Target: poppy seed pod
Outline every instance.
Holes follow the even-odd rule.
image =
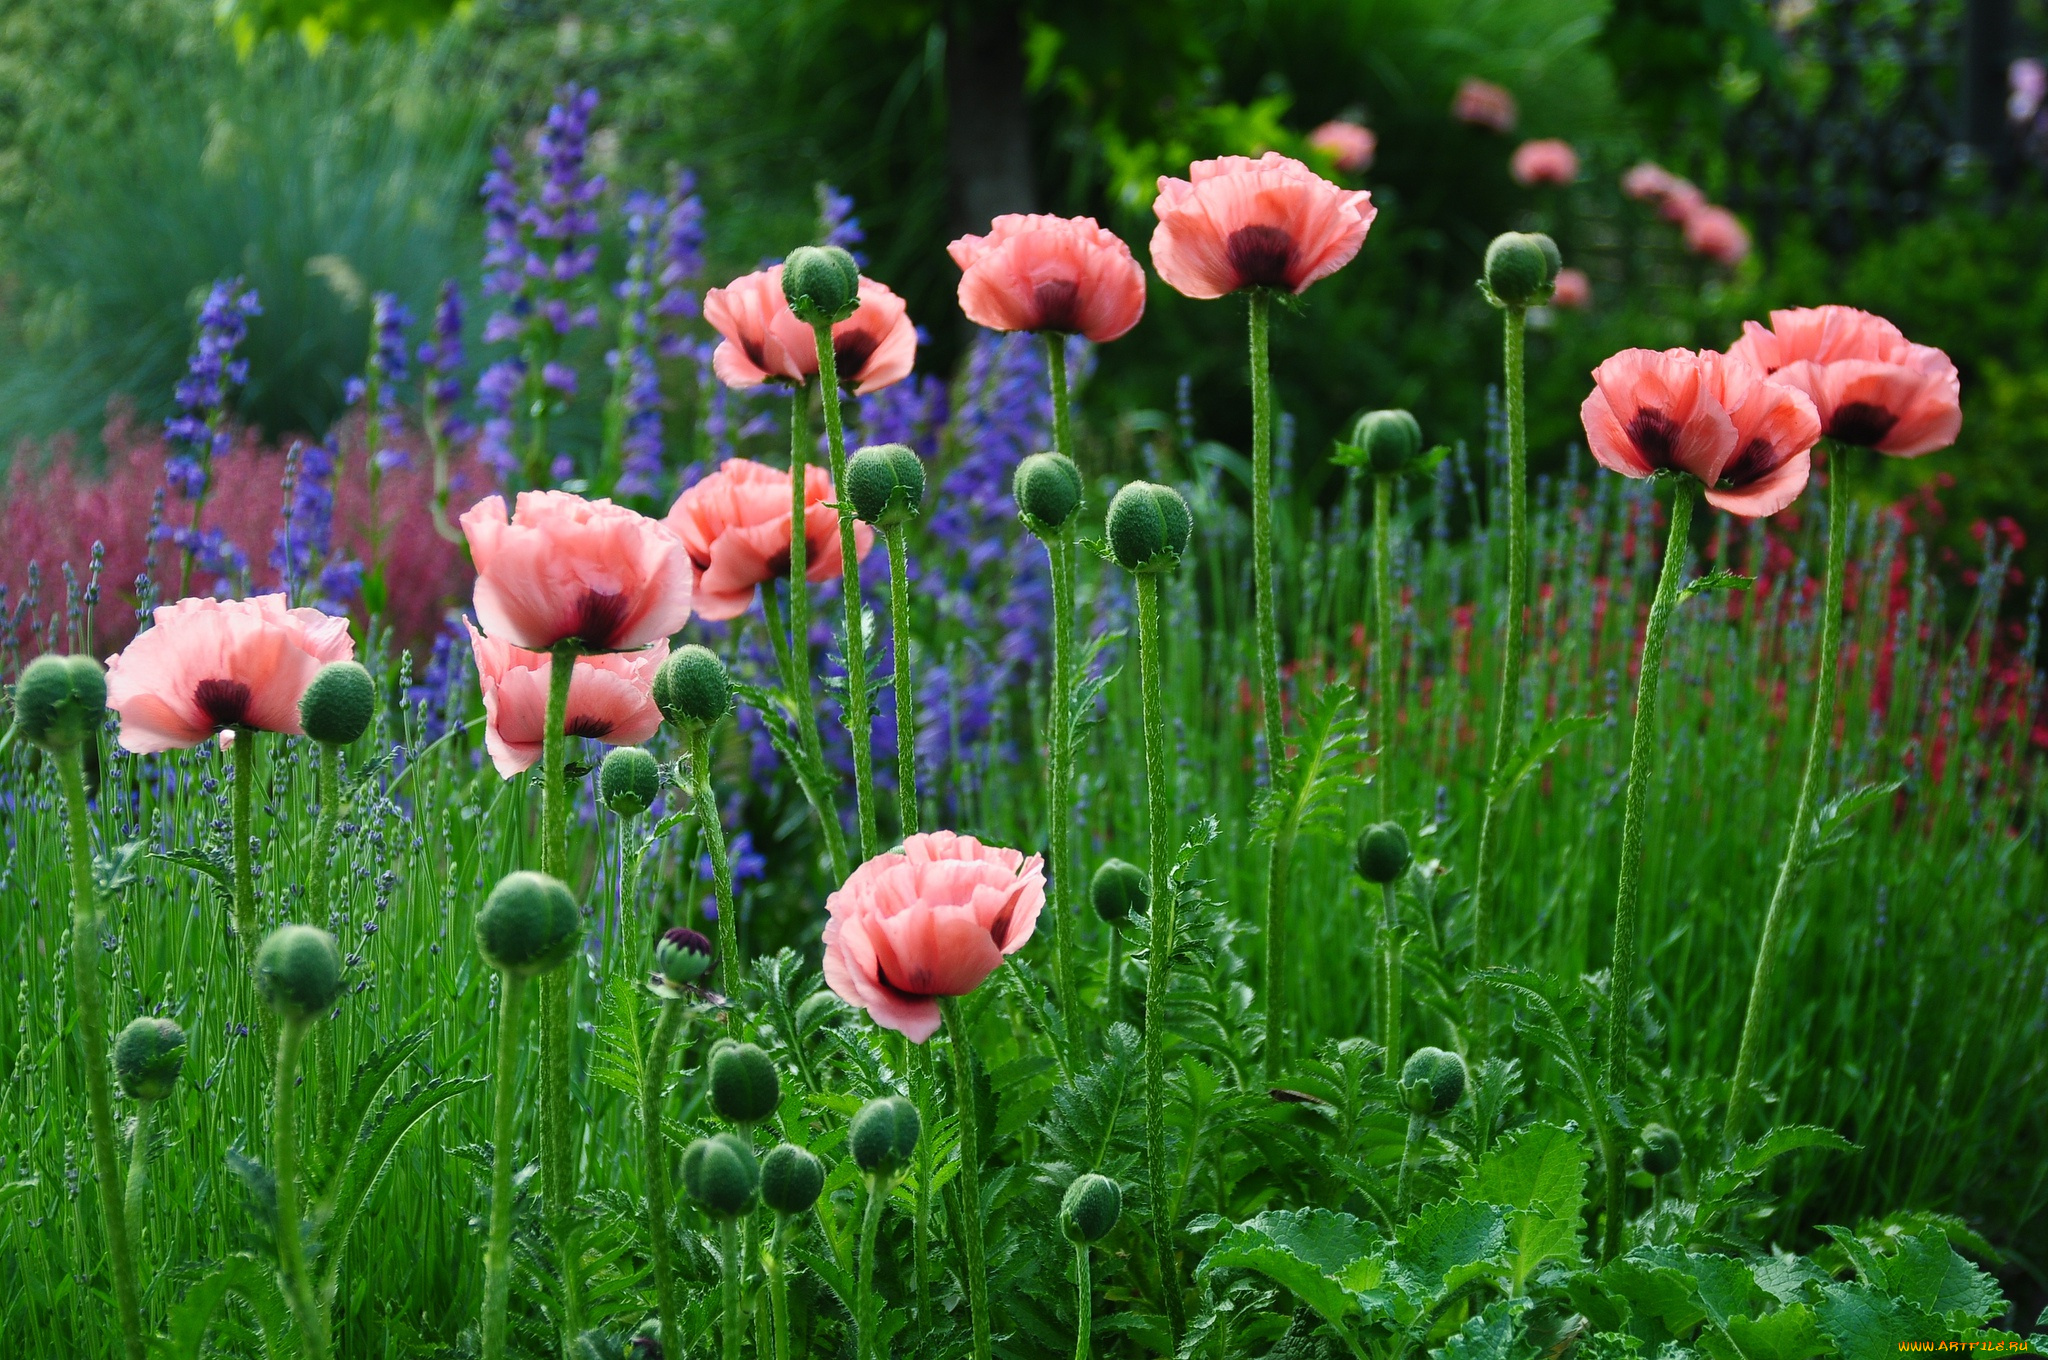
[[[1088,1173],[1078,1177],[1071,1183],[1062,1200],[1061,1211],[1061,1229],[1070,1240],[1091,1243],[1101,1239],[1114,1229],[1120,1216],[1122,1204],[1120,1188],[1116,1182],[1100,1174]]]
[[[552,970],[573,952],[581,930],[580,914],[572,892],[557,879],[532,871],[516,871],[501,878],[475,916],[474,931],[480,953],[491,966],[513,977],[529,978]]]
[[[803,1001],[796,1010],[796,1028],[799,1036],[807,1035],[814,1029],[822,1025],[836,1022],[848,1009],[845,1002],[829,989],[821,988]]]
[[[1192,526],[1191,514],[1185,500],[1173,488],[1155,483],[1133,482],[1118,490],[1107,512],[1107,533],[1111,550],[1119,564],[1136,573],[1161,573],[1176,568],[1189,543]]]
[[[122,1090],[132,1098],[148,1101],[166,1099],[175,1087],[186,1053],[186,1036],[181,1027],[169,1019],[154,1017],[139,1017],[128,1024],[116,1037],[113,1047],[113,1064]]]
[[[1020,515],[1028,529],[1042,537],[1061,533],[1078,511],[1084,499],[1084,481],[1074,460],[1058,453],[1041,452],[1030,455],[1020,462],[1013,476],[1012,490]]]
[[[1667,1175],[1679,1169],[1683,1161],[1684,1149],[1681,1136],[1674,1130],[1657,1122],[1645,1126],[1642,1132],[1641,1164],[1646,1172],[1655,1177]]]
[[[287,924],[272,932],[261,944],[255,962],[255,985],[264,1002],[286,1020],[307,1021],[332,1006],[342,990],[342,962],[334,936],[311,925]]]
[[[1368,412],[1360,416],[1354,425],[1351,443],[1365,454],[1365,465],[1370,472],[1384,476],[1398,475],[1410,471],[1423,452],[1421,428],[1414,416],[1406,410],[1390,409]]]
[[[754,1044],[722,1042],[714,1046],[709,1058],[710,1102],[716,1114],[735,1124],[750,1124],[772,1117],[780,1102],[779,1076],[772,1060],[764,1050]]]
[[[664,932],[655,946],[656,965],[665,980],[672,986],[693,986],[708,972],[714,961],[714,949],[708,938],[699,932],[685,927],[673,927]]]
[[[88,656],[61,656],[52,654],[37,658],[22,671],[14,688],[14,723],[23,738],[52,751],[72,748],[92,736],[103,720],[107,696],[106,680],[99,662]]]
[[[761,1164],[760,1190],[763,1203],[777,1214],[793,1215],[804,1213],[814,1205],[822,1192],[826,1172],[820,1160],[806,1149],[784,1142],[769,1150]]]
[[[834,323],[845,320],[857,310],[859,303],[859,268],[850,253],[836,246],[814,247],[805,246],[792,251],[783,266],[781,281],[785,298],[796,318],[809,324]]]
[[[923,462],[911,448],[899,443],[866,446],[857,451],[847,463],[844,492],[860,521],[885,529],[916,520],[920,516],[926,483]]]
[[[1413,858],[1404,829],[1398,823],[1385,822],[1369,825],[1358,836],[1355,850],[1357,872],[1368,883],[1383,885],[1395,882],[1406,872]]]
[[[1120,923],[1134,914],[1146,912],[1149,905],[1149,884],[1143,871],[1129,862],[1113,857],[1103,862],[1095,872],[1090,885],[1091,901],[1098,918],[1112,925]]]
[[[1412,1114],[1438,1119],[1451,1111],[1463,1097],[1467,1082],[1467,1070],[1463,1059],[1458,1054],[1431,1047],[1424,1047],[1412,1053],[1402,1068],[1400,1086],[1404,1106]]]
[[[330,746],[346,746],[359,739],[367,730],[374,715],[376,695],[372,678],[362,665],[353,661],[337,661],[321,667],[298,702],[301,724],[307,737]]]
[[[659,766],[651,754],[641,747],[618,747],[608,753],[601,764],[599,772],[599,793],[606,806],[621,816],[634,817],[647,811],[660,792]]]
[[[1548,298],[1561,264],[1561,256],[1553,240],[1542,234],[1508,232],[1496,237],[1486,251],[1484,262],[1484,283],[1498,305],[1510,307],[1525,307],[1543,302]]]
[[[848,1145],[856,1165],[869,1176],[894,1177],[909,1164],[921,1132],[919,1116],[914,1104],[901,1096],[887,1096],[870,1101],[857,1112],[849,1126]]]
[[[729,673],[718,655],[700,644],[689,644],[675,650],[657,671],[651,687],[652,697],[665,719],[686,732],[712,726],[732,708],[732,688]]]
[[[682,1170],[685,1188],[690,1197],[713,1216],[727,1218],[742,1214],[750,1208],[760,1183],[760,1168],[750,1147],[739,1137],[730,1133],[696,1140],[684,1151]]]

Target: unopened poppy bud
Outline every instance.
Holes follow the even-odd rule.
[[[751,1043],[722,1042],[714,1046],[709,1058],[710,1102],[715,1112],[734,1124],[752,1124],[774,1115],[780,1101],[779,1076],[772,1060],[764,1050]]]
[[[799,1005],[796,1014],[796,1027],[799,1036],[808,1035],[815,1027],[832,1022],[848,1011],[848,1007],[840,998],[828,989],[821,988]]]
[[[751,1207],[760,1181],[760,1169],[752,1151],[740,1137],[729,1133],[696,1140],[684,1151],[682,1170],[685,1188],[690,1197],[713,1216],[728,1218],[742,1214]]]
[[[301,697],[299,707],[301,723],[306,736],[329,746],[346,746],[358,740],[367,730],[374,714],[376,697],[374,684],[368,671],[359,663],[352,661],[337,661],[324,666],[315,676]]]
[[[651,689],[652,697],[666,720],[688,732],[719,722],[732,707],[732,684],[725,665],[715,653],[700,644],[689,644],[675,650],[657,671]]]
[[[1100,864],[1091,881],[1090,890],[1092,904],[1099,919],[1112,925],[1120,923],[1134,914],[1146,912],[1149,904],[1149,886],[1145,873],[1136,866],[1119,858],[1111,858]]]
[[[122,1090],[132,1098],[149,1101],[165,1099],[172,1093],[185,1057],[187,1039],[181,1027],[169,1019],[154,1017],[139,1017],[128,1024],[116,1037],[113,1047],[113,1065]]]
[[[1033,453],[1020,462],[1013,475],[1012,492],[1021,516],[1027,528],[1042,537],[1060,533],[1077,513],[1084,499],[1083,479],[1074,461],[1058,452]]]
[[[287,924],[272,932],[259,947],[255,965],[255,984],[262,999],[284,1019],[296,1021],[310,1020],[333,1005],[340,993],[342,964],[336,941],[327,931],[305,924]]]
[[[1683,1162],[1684,1148],[1680,1135],[1672,1129],[1657,1122],[1645,1126],[1642,1132],[1641,1162],[1644,1170],[1655,1178],[1677,1171]]]
[[[660,786],[659,768],[653,756],[641,747],[619,747],[610,751],[603,760],[599,772],[599,793],[606,806],[621,816],[634,817],[646,812],[659,794]]]
[[[656,944],[655,955],[657,968],[670,985],[679,987],[695,985],[710,969],[714,960],[713,946],[707,937],[695,930],[683,927],[675,927],[667,930]]]
[[[1100,1174],[1088,1173],[1075,1178],[1063,1197],[1061,1209],[1061,1229],[1070,1240],[1091,1243],[1101,1239],[1114,1229],[1120,1216],[1122,1204],[1120,1188],[1116,1182]]]
[[[1404,830],[1397,822],[1371,824],[1360,833],[1355,846],[1357,872],[1369,883],[1383,885],[1395,882],[1406,872],[1412,860],[1409,843]]]
[[[1415,417],[1406,410],[1391,409],[1368,412],[1360,416],[1353,427],[1351,443],[1364,454],[1366,468],[1374,474],[1388,476],[1405,473],[1413,467],[1422,453],[1422,433]]]
[[[844,321],[858,309],[859,269],[850,253],[836,246],[814,247],[805,246],[792,251],[784,264],[781,280],[785,298],[798,319],[811,324]]]
[[[557,879],[532,871],[515,871],[501,879],[476,914],[474,930],[478,948],[487,963],[512,977],[529,978],[547,972],[562,963],[573,951],[581,931],[580,915],[573,893]]]
[[[665,1352],[662,1342],[659,1318],[650,1318],[640,1323],[628,1341],[625,1353],[630,1360],[665,1360]]]
[[[1136,573],[1158,573],[1174,570],[1188,546],[1193,522],[1186,502],[1174,488],[1154,483],[1133,482],[1118,490],[1107,512],[1107,533],[1111,550],[1119,564]]]
[[[914,451],[902,443],[866,446],[855,453],[847,464],[844,491],[859,520],[884,529],[913,521],[920,516],[926,483],[924,464]]]
[[[914,1104],[901,1096],[887,1096],[870,1101],[856,1113],[849,1128],[849,1149],[857,1167],[870,1176],[894,1177],[909,1164],[921,1132],[919,1116]]]
[[[1544,235],[1510,232],[1497,236],[1487,249],[1484,264],[1484,281],[1489,292],[1500,306],[1525,307],[1547,300],[1561,260],[1554,242]]]
[[[786,1142],[777,1145],[766,1154],[761,1166],[761,1198],[767,1207],[778,1214],[793,1215],[806,1212],[816,1203],[822,1191],[825,1177],[824,1167],[817,1157],[805,1149]]]
[[[106,702],[106,681],[100,663],[88,656],[61,656],[52,654],[36,658],[21,672],[14,689],[14,723],[23,738],[52,751],[73,748],[92,735],[103,721]]]
[[[1438,1119],[1455,1108],[1464,1095],[1467,1082],[1467,1070],[1463,1059],[1458,1054],[1431,1047],[1415,1050],[1402,1067],[1400,1086],[1404,1107],[1412,1114]]]

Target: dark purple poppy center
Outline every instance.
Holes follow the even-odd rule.
[[[229,679],[207,679],[199,682],[194,691],[194,701],[216,731],[245,725],[253,697],[251,689],[245,682]]]
[[[900,984],[890,978],[886,969],[878,959],[876,971],[878,985],[898,1000],[907,1003],[920,1003],[929,1001],[939,994],[935,992],[917,990]]]
[[[1678,423],[1666,412],[1646,407],[1637,411],[1627,424],[1626,433],[1638,452],[1653,469],[1667,469],[1672,467],[1679,429]]]
[[[594,651],[612,651],[622,633],[629,611],[629,602],[624,594],[585,590],[577,606],[568,637],[577,641],[586,649]]]
[[[834,335],[833,346],[837,376],[842,387],[852,388],[858,385],[864,375],[864,370],[879,345],[879,341],[864,329],[841,336]]]
[[[1898,423],[1899,415],[1872,403],[1854,402],[1838,407],[1829,422],[1826,434],[1843,443],[1856,446],[1873,447],[1885,438]]]
[[[1083,329],[1080,314],[1080,296],[1078,284],[1072,280],[1044,280],[1033,287],[1034,330],[1067,333],[1077,333]]]
[[[1290,276],[1295,254],[1294,242],[1287,232],[1275,226],[1260,224],[1240,228],[1232,233],[1226,243],[1226,257],[1239,279],[1239,287],[1262,286],[1291,289],[1296,281]]]
[[[602,740],[614,730],[615,724],[608,720],[588,715],[577,715],[568,719],[565,726],[565,734],[572,736]]]
[[[1773,456],[1775,450],[1769,441],[1759,437],[1751,440],[1724,468],[1722,476],[1724,486],[1739,489],[1754,484],[1776,469],[1779,462]]]

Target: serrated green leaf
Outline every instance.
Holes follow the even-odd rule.
[[[1828,1354],[1832,1345],[1821,1332],[1814,1310],[1803,1304],[1793,1304],[1756,1318],[1738,1316],[1728,1320],[1724,1329],[1743,1360],[1807,1360]]]
[[[1511,754],[1488,783],[1488,797],[1497,803],[1506,801],[1565,741],[1582,732],[1599,728],[1606,722],[1606,715],[1586,714],[1570,714],[1539,723]]]
[[[1893,1255],[1879,1261],[1889,1293],[1953,1321],[1960,1318],[1974,1327],[2004,1314],[2008,1305],[1994,1279],[1954,1251],[1945,1237],[1931,1234],[1901,1238]]]
[[[172,1311],[159,1353],[171,1360],[201,1360],[205,1340],[228,1296],[241,1297],[256,1314],[269,1354],[281,1354],[289,1314],[272,1269],[252,1255],[240,1254],[230,1257],[189,1288]]]
[[[1267,1212],[1234,1227],[1206,1254],[1196,1269],[1196,1279],[1205,1280],[1217,1269],[1230,1267],[1257,1271],[1288,1290],[1348,1339],[1350,1320],[1360,1315],[1359,1299],[1341,1277],[1374,1249],[1377,1239],[1368,1226],[1352,1215],[1319,1208]]]
[[[1552,1216],[1577,1216],[1584,1207],[1587,1162],[1591,1153],[1580,1135],[1553,1124],[1534,1124],[1506,1136],[1467,1173],[1459,1189],[1462,1197],[1520,1210],[1538,1210]]]
[[[175,867],[187,869],[198,873],[211,882],[216,891],[224,900],[231,901],[233,893],[231,867],[225,858],[211,851],[182,848],[153,851],[150,857]]]
[[[1816,1148],[1832,1151],[1855,1151],[1858,1147],[1831,1129],[1808,1125],[1789,1125],[1774,1129],[1762,1138],[1739,1148],[1730,1159],[1730,1166],[1739,1173],[1756,1171],[1775,1158],[1794,1151]]]
[[[1495,1205],[1463,1199],[1445,1199],[1430,1205],[1405,1223],[1397,1234],[1394,1258],[1407,1291],[1432,1303],[1469,1276],[1468,1266],[1504,1266],[1508,1242],[1504,1213]]]
[[[428,1032],[418,1030],[382,1045],[356,1066],[347,1095],[335,1117],[333,1134],[316,1174],[311,1177],[318,1188],[316,1199],[324,1217],[331,1210],[349,1160],[365,1131],[371,1109],[392,1076],[427,1042]]]
[[[1955,1339],[1955,1331],[1918,1304],[1889,1297],[1863,1282],[1828,1285],[1816,1310],[1821,1330],[1835,1344],[1843,1360],[1896,1360],[1909,1343],[1924,1343]]]
[[[1532,1304],[1529,1299],[1516,1297],[1496,1300],[1470,1319],[1439,1348],[1429,1353],[1438,1360],[1533,1360],[1542,1353],[1525,1335],[1524,1316]]]
[[[341,1188],[323,1233],[322,1297],[332,1300],[348,1239],[358,1214],[384,1176],[399,1143],[434,1110],[449,1101],[487,1085],[484,1077],[453,1077],[416,1085],[397,1097],[388,1097],[366,1124],[356,1149],[348,1158]]]
[[[1718,1326],[1724,1326],[1732,1317],[1760,1312],[1761,1295],[1746,1263],[1731,1257],[1717,1254],[1690,1254],[1687,1258],[1688,1267],[1694,1278],[1700,1301],[1710,1319]]]
[[[1726,568],[1717,567],[1681,587],[1679,604],[1708,592],[1746,589],[1755,585],[1755,577],[1738,573]]]
[[[1707,1317],[1699,1298],[1697,1285],[1687,1266],[1684,1252],[1676,1248],[1637,1248],[1625,1256],[1611,1261],[1598,1273],[1601,1284],[1607,1291],[1626,1301],[1635,1317],[1654,1319],[1673,1337],[1685,1335]]]

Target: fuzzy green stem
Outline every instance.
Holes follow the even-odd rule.
[[[721,1256],[722,1352],[723,1360],[740,1360],[743,1327],[741,1303],[742,1265],[740,1257],[739,1226],[737,1217],[727,1216],[719,1220],[719,1235]]]
[[[1493,963],[1495,926],[1492,877],[1506,810],[1495,797],[1495,786],[1515,747],[1526,639],[1524,618],[1527,606],[1527,459],[1524,375],[1525,309],[1513,305],[1503,308],[1505,413],[1507,426],[1508,554],[1507,586],[1502,619],[1502,666],[1486,796],[1484,800],[1473,883],[1474,938],[1473,969],[1489,967]],[[1471,993],[1474,1040],[1482,1053],[1490,1037],[1490,1008],[1484,992],[1475,988]]]
[[[1077,1333],[1075,1360],[1090,1360],[1092,1324],[1092,1286],[1089,1247],[1088,1242],[1076,1240],[1074,1244],[1075,1252],[1077,1287]]]
[[[965,1281],[968,1287],[974,1360],[989,1360],[992,1350],[985,1264],[985,1248],[980,1189],[980,1169],[984,1152],[972,1071],[974,1055],[958,998],[941,997],[940,1004],[951,1048],[954,1073],[954,1094],[960,1129],[959,1203],[962,1226]]]
[[[1680,479],[1672,504],[1668,540],[1643,643],[1627,784],[1610,976],[1605,1074],[1606,1094],[1616,1100],[1626,1091],[1627,1049],[1634,989],[1636,934],[1643,850],[1643,819],[1654,756],[1661,662],[1670,619],[1676,604],[1688,546],[1688,536],[1698,483],[1688,477]],[[1618,1252],[1624,1215],[1615,1208],[1623,1203],[1622,1185],[1610,1180],[1606,1254],[1610,1257]],[[1609,1176],[1614,1177],[1619,1167],[1610,1159]]]
[[[864,617],[853,506],[845,495],[847,459],[830,322],[814,322],[819,364],[819,378],[840,527],[842,590],[845,636],[844,655],[847,677],[845,716],[854,762],[861,857],[864,861],[878,853],[875,792],[873,780],[869,697],[867,692]]]
[[[1066,334],[1048,332],[1044,337],[1047,353],[1049,381],[1053,405],[1053,431],[1054,451],[1070,459],[1074,459],[1066,349]]]
[[[125,1221],[131,1236],[131,1244],[139,1244],[145,1194],[148,1182],[148,1152],[150,1120],[156,1101],[142,1098],[139,1103],[131,1137],[130,1161],[123,1199]]]
[[[1384,917],[1381,934],[1382,966],[1382,990],[1385,1006],[1382,1018],[1386,1076],[1395,1077],[1400,1069],[1403,944],[1400,934],[1396,887],[1392,882],[1382,885]]]
[[[1391,577],[1393,477],[1376,475],[1374,479],[1373,561],[1373,589],[1375,613],[1375,633],[1372,652],[1373,689],[1370,722],[1376,736],[1375,779],[1378,815],[1381,821],[1389,820],[1392,764],[1392,738],[1395,707],[1393,691],[1397,658],[1393,632],[1393,603]]]
[[[326,1360],[330,1352],[325,1314],[316,1307],[305,1267],[297,1181],[297,1131],[294,1106],[298,1059],[310,1021],[288,1017],[281,1027],[274,1085],[272,1170],[275,1178],[277,1210],[276,1241],[286,1298],[301,1329],[303,1352],[308,1360]]]
[[[658,1312],[664,1339],[679,1336],[670,1246],[669,1218],[671,1195],[668,1153],[660,1121],[671,1052],[685,1015],[684,1002],[671,998],[663,1000],[642,1078],[640,1095],[647,1220]]]
[[[883,1178],[871,1175],[864,1179],[864,1203],[860,1233],[856,1293],[856,1360],[876,1360],[875,1317],[873,1282],[877,1232],[882,1204],[886,1193]]]
[[[905,527],[899,522],[884,529],[888,547],[890,578],[893,688],[895,696],[899,834],[905,838],[919,831],[919,809],[916,785],[916,743],[915,682],[911,670],[912,658],[910,592],[908,583]]]
[[[1409,1202],[1411,1175],[1416,1154],[1426,1136],[1427,1118],[1423,1114],[1411,1113],[1397,1182],[1396,1219],[1405,1219]]]
[[[251,848],[252,822],[252,799],[256,759],[256,733],[254,729],[236,728],[229,748],[232,767],[231,835],[234,928],[251,969],[259,940],[253,879],[254,875]]]
[[[1083,1023],[1073,922],[1081,907],[1073,845],[1074,771],[1071,710],[1074,679],[1074,608],[1072,570],[1073,545],[1065,535],[1045,540],[1053,588],[1053,662],[1047,713],[1048,778],[1054,926],[1054,984],[1064,1027],[1070,1065],[1078,1057]],[[1051,352],[1061,356],[1055,396],[1064,396],[1063,351],[1055,344]]]
[[[1146,1136],[1152,1236],[1171,1333],[1176,1346],[1185,1327],[1173,1250],[1172,1206],[1168,1195],[1164,1127],[1166,1005],[1169,992],[1176,906],[1170,875],[1174,859],[1173,798],[1162,691],[1160,577],[1154,573],[1136,575],[1139,634],[1139,658],[1147,783],[1147,829],[1150,884],[1150,932],[1145,1000]]]
[[[1832,736],[1848,533],[1845,447],[1831,443],[1826,468],[1828,479],[1828,542],[1814,696],[1808,746],[1796,808],[1780,870],[1768,908],[1749,995],[1723,1135],[1731,1146],[1741,1138],[1753,1099],[1752,1088],[1758,1051],[1766,1030],[1787,907],[1805,867],[1810,847],[1810,827]]]
[[[737,991],[741,979],[737,913],[735,909],[731,863],[710,775],[709,729],[701,728],[692,736],[695,809],[704,845],[712,860],[715,901],[718,909],[718,931],[722,985],[729,994]],[[728,1029],[736,1034],[739,1018],[735,1009],[727,1008]]]
[[[1112,1023],[1122,1021],[1124,1017],[1122,942],[1120,925],[1105,923],[1108,937],[1105,982],[1107,1018]]]
[[[571,968],[566,965],[540,978],[542,1035],[543,1193],[549,1231],[556,1247],[564,1288],[562,1327],[564,1351],[568,1354],[581,1330],[581,1281],[570,1219],[574,1199],[575,1149],[570,1102],[572,1026]],[[543,871],[566,883],[570,875],[567,841],[567,826],[571,796],[566,774],[566,720],[569,692],[578,650],[574,643],[562,643],[553,648],[542,760],[543,784],[542,847]]]
[[[81,749],[74,745],[55,753],[66,806],[72,881],[72,936],[70,945],[74,1001],[85,1076],[94,1165],[106,1227],[118,1318],[126,1360],[141,1360],[145,1352],[137,1281],[121,1184],[120,1163],[108,1076],[109,1062],[99,973],[98,908],[92,869],[92,842]]]
[[[1276,776],[1287,756],[1279,676],[1278,646],[1272,536],[1272,458],[1273,431],[1269,344],[1270,294],[1263,288],[1249,293],[1249,345],[1252,404],[1252,454],[1253,570],[1259,698],[1269,769]],[[1276,844],[1268,847],[1265,888],[1266,906],[1262,945],[1266,1014],[1265,1065],[1268,1076],[1277,1076],[1284,1063],[1287,999],[1285,922],[1287,858]]]
[[[765,1257],[765,1265],[770,1298],[775,1360],[790,1360],[790,1325],[788,1307],[788,1287],[783,1257],[786,1233],[790,1219],[789,1215],[777,1213],[774,1227]]]
[[[797,579],[793,573],[791,596],[792,616],[788,635],[783,630],[780,606],[772,587],[764,587],[760,595],[785,694],[796,711],[800,748],[798,765],[792,772],[817,817],[834,881],[843,881],[849,871],[846,845],[830,783],[825,777],[810,682],[808,641],[793,647],[790,638],[805,636],[796,632],[795,614],[799,604],[804,604],[807,619],[808,586],[793,584]]]
[[[914,1269],[920,1344],[928,1339],[932,1323],[930,1296],[930,1218],[932,1182],[935,1170],[932,1160],[932,1139],[927,1136],[919,1139],[915,1152],[917,1177],[914,1193],[913,1227]],[[913,1096],[918,1108],[922,1129],[929,1130],[936,1128],[937,1112],[934,1101],[935,1073],[930,1044],[911,1045]]]
[[[492,1122],[492,1197],[485,1265],[485,1288],[482,1325],[482,1351],[484,1360],[503,1360],[506,1350],[515,1155],[513,1143],[517,1096],[516,1075],[524,979],[509,974],[503,975],[499,1010]]]
[[[329,928],[333,897],[331,859],[340,813],[339,749],[321,742],[317,759],[317,791],[318,803],[309,891],[312,922],[324,929]],[[315,1125],[318,1137],[324,1142],[331,1133],[338,1082],[338,1064],[332,1027],[321,1027],[312,1035],[315,1049]]]

